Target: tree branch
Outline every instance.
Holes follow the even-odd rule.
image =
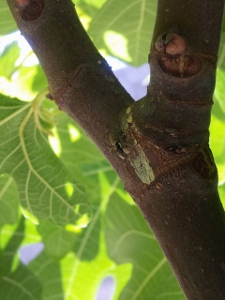
[[[164,0],[159,0],[157,19],[149,59],[151,71],[151,83],[146,97],[133,105],[129,113],[129,118],[132,122],[129,127],[129,135],[136,139],[136,143],[143,149],[149,149],[146,155],[154,174],[154,179],[147,189],[142,190],[142,195],[134,190],[128,189],[133,196],[154,232],[172,267],[187,299],[225,299],[225,270],[224,266],[225,248],[225,237],[224,212],[217,191],[217,177],[215,164],[208,146],[210,117],[213,93],[215,84],[216,58],[219,42],[223,11],[224,1],[194,1]],[[148,142],[144,137],[149,137]]]
[[[45,73],[48,81],[52,99],[54,99],[58,106],[78,122],[106,155],[114,148],[109,137],[115,135],[119,126],[121,117],[128,106],[130,106],[134,101],[117,80],[104,58],[100,55],[82,26],[78,17],[74,9],[74,4],[69,0],[60,1],[50,0],[33,1],[27,0],[8,0],[9,6],[21,32],[27,40],[36,54]]]
[[[217,191],[217,170],[208,143],[209,134],[208,129],[215,81],[216,59],[218,48],[224,1],[203,0],[201,1],[159,0],[157,19],[149,58],[151,69],[151,84],[144,99],[135,103],[121,86],[88,37],[81,25],[70,0],[57,1],[53,0],[7,0],[20,29],[36,53],[48,79],[52,96],[59,107],[65,111],[84,128],[87,133],[96,143],[114,167],[124,183],[126,190],[130,193],[153,230],[178,279],[187,299],[209,300],[225,300],[225,234],[224,213]]]

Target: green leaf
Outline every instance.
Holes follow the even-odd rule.
[[[1,1],[0,10],[0,35],[4,35],[9,33],[17,29],[16,23],[15,22],[10,11],[8,6],[7,1]]]
[[[41,237],[37,230],[37,225],[33,223],[30,219],[26,218],[25,221],[25,229],[23,239],[21,246],[41,242]],[[1,228],[0,235],[1,233],[0,245],[3,249],[4,248],[6,244],[7,244],[16,228],[18,226],[18,222],[12,225],[5,225]]]
[[[41,286],[39,282],[32,272],[26,267],[19,263],[16,264],[16,268],[13,264],[17,256],[17,251],[23,239],[25,226],[24,225],[24,218],[22,217],[18,225],[4,249],[1,250],[0,254],[0,283],[1,299],[8,300],[16,299],[21,300],[41,300]]]
[[[46,78],[40,65],[35,65],[30,67],[24,66],[23,65],[18,68],[18,76],[16,80],[16,83],[22,92],[25,94],[26,93],[23,91],[29,90],[32,95],[36,94],[45,88],[48,84]]]
[[[87,7],[88,10],[88,6],[90,10],[90,7],[93,7],[97,9],[100,9],[107,0],[78,0],[77,2],[76,0],[78,7],[79,7],[83,9],[83,7]]]
[[[14,224],[17,220],[18,216],[19,198],[19,197],[16,185],[12,178],[13,177],[11,177],[7,175],[1,175],[0,178],[0,208],[1,206],[0,213],[0,229],[3,225],[8,224]]]
[[[16,182],[20,197],[21,204],[27,211],[41,220],[45,220],[58,224],[73,224],[81,218],[83,214],[89,213],[89,207],[85,199],[85,194],[82,185],[73,178],[52,151],[45,135],[39,119],[43,117],[38,108],[34,108],[34,104],[22,102],[16,99],[11,99],[4,96],[0,96],[0,104],[1,108],[0,117],[0,134],[1,138],[0,151],[0,167],[1,173],[10,174]]]
[[[112,0],[108,0],[92,20],[88,31],[98,49],[102,49],[109,55],[115,56],[136,66],[140,65],[147,62],[147,56],[150,50],[150,43],[154,27],[157,3],[157,0],[145,1],[140,0],[128,2],[129,1]]]
[[[112,184],[102,172],[99,176],[99,181],[101,188],[101,205],[97,208],[89,225],[84,231],[84,235],[77,246],[74,253],[69,254],[62,262],[62,266],[63,278],[68,278],[68,282],[64,282],[65,295],[65,299],[72,300],[74,295],[80,300],[95,299],[98,288],[101,282],[106,276],[110,275],[114,277],[117,283],[117,290],[119,294],[130,276],[131,266],[129,263],[118,266],[108,258],[105,247],[105,243],[103,239],[103,235],[101,234],[98,240],[98,232],[96,226],[102,227],[100,220],[101,220],[104,213],[104,209],[111,197],[114,198],[116,189],[120,181],[117,176],[114,176],[114,180]],[[92,248],[96,249],[95,244],[99,240],[99,250],[94,257],[92,254]],[[90,287],[87,290],[86,286]]]
[[[82,300],[91,299],[95,299],[99,287],[103,279],[107,276],[111,276],[116,279],[117,287],[119,294],[130,276],[131,268],[131,264],[124,264],[120,266],[116,266],[107,256],[105,252],[101,250],[95,260],[88,262],[80,262],[76,259],[72,253],[65,258],[62,262],[62,272],[63,278],[67,278],[67,281],[64,281],[63,284],[65,292],[65,300],[73,300],[75,296],[77,299]]]
[[[63,295],[64,294],[62,284],[63,278],[62,276],[60,262],[55,260],[56,259],[51,258],[43,251],[38,257],[29,264],[29,269],[34,273],[41,284],[42,288],[42,296],[41,300],[48,300],[52,299],[57,300],[66,300]]]
[[[92,219],[87,228],[82,229],[82,234],[77,233],[77,238],[75,241],[75,245],[69,253],[64,258],[57,262],[48,256],[46,249],[33,261],[29,265],[30,269],[34,272],[42,284],[43,288],[43,300],[48,300],[51,294],[52,299],[67,300],[79,299],[80,300],[95,299],[99,287],[105,277],[109,276],[113,277],[116,283],[116,295],[119,295],[130,276],[132,267],[130,263],[117,266],[114,262],[109,259],[107,254],[103,234],[99,234],[99,229],[103,227],[102,218],[106,206],[110,198],[115,196],[115,192],[120,182],[117,176],[108,177],[109,173],[105,174],[101,173],[99,176],[99,181],[95,181],[100,187],[101,193],[99,201],[101,206],[94,206],[94,211]],[[51,246],[58,246],[58,243]],[[60,237],[59,241],[64,241]],[[111,184],[111,179],[114,182]]]
[[[221,69],[217,69],[216,80],[215,97],[217,100],[220,106],[224,113],[225,113],[225,96],[224,91],[225,75],[225,71]]]
[[[38,92],[42,90],[47,86],[48,86],[48,84],[46,78],[42,69],[40,65],[36,65],[36,66],[33,66],[33,68],[35,67],[36,71],[35,75],[32,81],[32,90]],[[23,77],[22,75],[21,77]]]
[[[20,49],[17,42],[14,42],[5,47],[5,48],[0,58],[0,76],[4,76],[8,79],[11,79],[11,77],[13,73],[15,70],[15,64],[17,60],[20,56]]]
[[[1,278],[6,275],[9,275],[13,267],[13,263],[15,255],[18,249],[21,244],[23,239],[25,226],[24,217],[21,217],[19,222],[12,233],[5,246],[3,246],[1,242],[0,247],[0,276]]]
[[[76,6],[76,10],[78,11],[79,16],[81,19],[82,20],[83,15],[81,12],[81,11],[86,14],[89,18],[92,18],[98,11],[103,5],[107,0],[73,0]]]
[[[98,174],[102,173],[106,173],[115,174],[115,173],[111,165],[107,162],[105,158],[93,143],[74,121],[65,114],[60,112],[55,118],[56,123],[55,134],[55,139],[52,145],[53,148],[57,145],[58,156],[63,163],[70,172],[80,178],[85,182],[86,188],[87,196],[92,205],[98,205],[101,198],[100,193],[98,182]]]
[[[41,286],[39,282],[32,272],[31,273],[27,267],[20,264],[16,270],[11,274],[7,276],[4,276],[1,285],[0,283],[1,294],[1,298],[5,300],[10,300],[14,299],[21,300],[42,300],[41,291]]]
[[[98,168],[100,164],[104,165],[104,169],[106,167],[106,160],[104,156],[100,152],[94,144],[76,123],[64,113],[61,113],[55,116],[57,136],[60,144],[61,152],[59,156],[67,168],[72,172],[76,171],[81,172],[85,171],[88,166],[92,165],[93,167],[92,171],[96,170],[95,174],[97,174],[96,165],[100,173],[103,170]],[[109,170],[107,171],[112,171],[112,166]],[[109,167],[109,162],[107,164]]]
[[[105,216],[105,235],[109,256],[118,264],[129,262],[132,262],[133,266],[132,276],[125,288],[119,299],[129,300],[140,299],[154,299],[181,300],[185,299],[181,290],[177,283],[175,278],[155,238],[137,207],[133,205],[129,205],[118,197],[109,201]]]
[[[131,266],[127,264],[115,268],[115,264],[109,260],[103,251],[100,252],[98,258],[91,262],[80,262],[72,252],[67,255],[62,261],[56,261],[52,259],[43,251],[35,260],[30,263],[29,267],[37,277],[41,283],[43,288],[42,296],[42,300],[54,299],[59,300],[73,300],[75,299],[79,300],[96,299],[97,291],[102,280],[109,274],[115,278],[118,277],[117,285],[120,292],[129,277],[131,269]],[[77,265],[79,266],[77,270]]]
[[[42,240],[45,246],[45,250],[48,255],[53,258],[58,259],[59,259],[65,256],[71,249],[76,239],[76,234],[73,232],[67,230],[62,227],[60,227],[48,222],[40,222],[42,223],[38,226],[38,230],[41,236],[42,236]]]
[[[219,118],[214,114],[213,113],[211,117],[210,134],[210,146],[213,152],[214,157],[216,162],[219,174],[219,183],[224,182],[225,180],[225,114],[224,117],[224,121]]]

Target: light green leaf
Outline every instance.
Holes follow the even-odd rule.
[[[98,235],[97,226],[102,226],[99,222],[110,197],[114,197],[116,189],[119,183],[118,177],[114,177],[114,181],[111,185],[106,176],[102,173],[99,176],[102,197],[101,204],[94,213],[92,220],[85,231],[83,236],[79,244],[75,250],[75,255],[68,255],[63,261],[63,277],[68,278],[68,282],[63,283],[67,300],[72,300],[74,295],[78,300],[94,299],[99,285],[104,277],[108,275],[114,275],[117,283],[117,288],[120,293],[122,288],[130,276],[130,264],[125,264],[118,269],[116,265],[106,256],[105,245],[102,234],[99,240]],[[99,251],[94,257],[91,250],[96,248],[95,244],[98,239],[99,241]],[[92,270],[92,272],[87,276],[88,270]],[[86,290],[85,285],[90,288]],[[67,265],[71,266],[69,270],[68,269]]]
[[[109,256],[118,264],[129,262],[132,262],[133,266],[133,271],[131,279],[126,286],[119,299],[130,300],[160,299],[173,300],[183,300],[185,299],[165,258],[154,236],[136,206],[130,205],[119,198],[109,200],[105,216],[105,233]]]
[[[224,113],[225,113],[225,95],[224,91],[225,77],[225,71],[221,69],[217,69],[216,78],[215,99],[216,98],[220,106]]]
[[[82,8],[86,5],[87,9],[89,7],[93,7],[97,9],[100,9],[107,0],[79,0],[77,1],[76,1],[78,6]]]
[[[35,66],[28,67],[24,66],[20,66],[18,69],[18,77],[16,78],[16,82],[21,91],[21,93],[27,90],[33,95],[39,92],[44,89],[48,85],[42,69],[41,69],[40,65],[33,65]]]
[[[92,20],[88,31],[98,49],[102,49],[109,55],[115,56],[125,61],[137,66],[147,62],[147,58],[150,48],[150,43],[153,31],[155,20],[157,1],[153,0],[149,1],[143,0],[132,1],[108,0]]]
[[[0,208],[1,206],[0,213],[0,229],[3,225],[8,224],[12,224],[16,222],[18,217],[19,197],[16,185],[12,178],[13,177],[11,177],[7,175],[0,175]]]
[[[17,42],[11,42],[4,50],[0,58],[0,76],[2,76],[0,83],[0,89],[3,93],[12,97],[16,96],[17,97],[26,100],[32,100],[36,94],[42,90],[48,85],[46,78],[40,65],[25,66],[28,57],[29,58],[31,56],[32,52],[23,57],[20,56],[20,49],[18,46]]]
[[[223,119],[218,117],[214,114],[213,113],[211,117],[210,134],[210,146],[213,152],[214,157],[216,162],[219,174],[219,184],[221,184],[221,182],[225,182],[225,115],[224,113]]]
[[[1,56],[0,57],[0,76],[4,76],[8,79],[11,79],[11,77],[13,73],[15,70],[15,64],[20,55],[20,49],[17,42],[13,42],[13,43],[6,46]]]
[[[48,85],[46,78],[42,69],[40,65],[36,64],[29,66],[26,65],[27,59],[31,58],[33,54],[32,50],[24,56],[21,55],[21,50],[18,45],[17,41],[15,41],[5,47],[3,52],[0,57],[0,77],[2,76],[0,83],[0,89],[4,94],[18,97],[25,100],[32,100],[36,94],[42,90]]]
[[[76,7],[76,11],[77,9],[80,18],[82,18],[82,14],[79,14],[79,12],[83,11],[89,18],[92,18],[98,11],[103,5],[107,0],[71,0],[75,3]]]
[[[16,30],[17,28],[16,24],[13,18],[8,6],[7,1],[3,0],[3,1],[1,0],[0,11],[0,35],[4,35]]]
[[[80,219],[82,215],[89,212],[89,207],[86,202],[85,197],[84,190],[81,184],[75,180],[62,164],[52,151],[48,143],[46,136],[42,130],[40,118],[44,117],[39,113],[39,117],[32,104],[23,102],[16,99],[11,99],[4,96],[0,96],[0,105],[1,109],[0,116],[0,134],[1,138],[0,151],[0,171],[11,175],[14,179],[17,185],[22,206],[30,213],[40,219],[52,222],[56,224],[74,224],[76,220]],[[68,185],[71,187],[68,192]]]
[[[102,281],[105,277],[110,275],[114,278],[117,288],[119,294],[130,276],[132,266],[129,264],[125,264],[117,266],[109,259],[104,251],[101,250],[95,260],[88,262],[80,262],[72,253],[63,259],[62,264],[62,272],[63,278],[68,279],[63,281],[63,285],[65,293],[65,300],[71,300],[78,299],[76,300],[96,299],[97,292],[100,285]]]

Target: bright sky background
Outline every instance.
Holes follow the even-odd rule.
[[[116,58],[108,56],[106,58],[109,64],[117,77],[121,83],[134,99],[137,100],[143,97],[146,93],[146,88],[149,82],[149,67],[147,63],[139,67],[134,67],[123,62]],[[20,33],[21,32],[17,31],[16,32],[0,38],[0,56],[5,46],[13,42],[13,41],[17,41],[19,46],[21,49],[21,54],[19,59],[17,62],[18,65],[31,51],[31,48],[25,39]],[[30,66],[39,62],[34,54],[28,57],[23,64],[26,66]],[[3,85],[7,85],[3,81]],[[11,89],[15,89],[16,94],[16,87],[14,88]],[[17,97],[20,97],[19,93]],[[15,96],[14,94],[10,96]]]

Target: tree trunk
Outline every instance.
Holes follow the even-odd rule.
[[[137,204],[156,236],[187,298],[193,300],[225,300],[225,234],[224,213],[217,191],[217,170],[208,143],[210,117],[214,87],[217,56],[224,4],[223,0],[182,1],[178,0],[159,0],[157,18],[149,58],[151,70],[151,81],[146,97],[135,103],[117,80],[106,62],[100,55],[82,27],[70,0],[7,0],[19,28],[37,55],[48,79],[51,95],[58,106],[80,124],[109,160],[124,183],[125,188]]]

